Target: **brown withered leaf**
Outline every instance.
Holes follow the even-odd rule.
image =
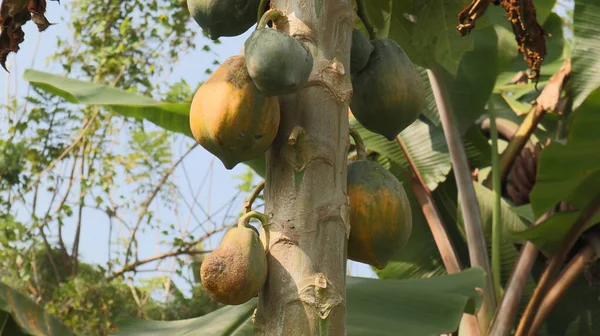
[[[542,109],[548,111],[555,111],[560,101],[561,97],[561,92],[570,77],[571,73],[571,63],[570,59],[566,59],[560,69],[551,77],[546,85],[540,94],[536,99],[536,104]]]
[[[484,14],[490,2],[493,2],[497,4],[496,1],[486,0],[473,0],[469,5],[458,14],[458,21],[459,23],[456,28],[459,33],[463,36],[467,35],[471,30],[475,28],[476,20]]]
[[[19,45],[24,41],[24,34],[22,27],[29,20],[33,21],[37,26],[40,32],[45,30],[52,24],[45,18],[46,4],[46,0],[2,0],[0,7],[0,64],[7,72],[6,65],[7,57],[12,52],[16,53],[20,49]]]
[[[529,78],[535,81],[536,87],[539,80],[540,70],[546,54],[546,43],[545,36],[549,34],[544,31],[537,21],[536,14],[536,10],[532,0],[499,0],[501,4],[508,16],[508,20],[511,24],[515,38],[519,46],[519,52],[523,54],[525,60],[532,71]]]
[[[507,14],[507,19],[511,24],[518,46],[520,52],[531,69],[529,79],[534,80],[537,90],[541,66],[546,55],[546,43],[545,36],[550,34],[546,33],[537,21],[536,15],[536,11],[533,0],[473,0],[465,9],[458,14],[458,22],[457,29],[462,36],[467,35],[475,26],[476,20],[484,14],[490,2],[496,5],[501,5]]]

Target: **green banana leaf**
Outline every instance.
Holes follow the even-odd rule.
[[[576,109],[587,99],[588,95],[600,87],[600,37],[600,3],[596,0],[575,0],[575,4],[573,20],[574,30],[574,43],[572,55],[572,69],[573,75],[571,81],[574,95],[573,100],[573,108]]]
[[[597,128],[600,123],[600,115],[596,106],[600,103],[600,89],[591,95],[580,108],[573,112],[573,121],[566,144],[555,141],[543,150],[539,158],[536,182],[530,196],[532,207],[535,217],[538,218],[551,208],[561,201],[565,201],[581,210],[585,208],[592,199],[597,196],[600,189],[600,139]]]
[[[117,114],[139,120],[146,120],[160,127],[170,131],[183,134],[193,139],[189,124],[190,103],[174,103],[157,101],[145,96],[120,90],[106,85],[83,81],[31,69],[26,69],[23,78],[34,86],[47,92],[63,98],[70,103],[77,104],[104,106]],[[265,157],[260,157],[243,163],[252,168],[261,177],[265,177]]]
[[[396,280],[383,280],[352,277],[347,277],[347,334],[351,336],[375,335],[379,336],[398,335],[399,329],[404,334],[414,336],[425,336],[451,332],[457,329],[463,312],[474,313],[479,307],[481,299],[475,288],[482,287],[484,280],[484,271],[474,267],[457,274],[441,276],[428,279]],[[254,299],[240,306],[227,306],[204,316],[188,320],[164,322],[160,321],[130,320],[120,325],[120,330],[114,336],[229,336],[233,335],[238,336],[253,335],[253,323],[251,319],[258,300]]]
[[[35,303],[29,298],[18,292],[0,281],[0,336],[19,336],[23,335],[42,336],[69,336],[75,334],[66,327],[56,318],[47,312],[40,306]]]

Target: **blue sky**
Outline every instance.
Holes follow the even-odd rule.
[[[64,6],[71,4],[70,0],[64,0],[60,3],[49,1],[46,15],[50,22],[56,23],[40,35],[32,21],[24,27],[25,39],[18,54],[11,54],[9,58],[11,74],[6,74],[0,81],[0,103],[4,102],[7,90],[22,97],[26,94],[27,83],[21,79],[25,68],[33,68],[37,70],[57,73],[61,70],[58,65],[48,66],[45,59],[55,51],[56,36],[70,36],[68,25],[69,14]],[[230,199],[237,191],[236,187],[239,182],[235,177],[246,172],[246,166],[240,164],[232,170],[226,170],[221,163],[200,146],[184,161],[187,178],[182,168],[178,169],[175,174],[175,183],[184,186],[191,185],[193,190],[181,188],[189,199],[206,175],[210,173],[209,185],[212,180],[212,187],[206,184],[196,200],[205,208],[211,211],[229,203]],[[169,81],[174,82],[184,79],[193,87],[198,83],[207,79],[205,69],[214,67],[211,62],[215,59],[222,60],[239,52],[245,40],[251,34],[251,30],[240,36],[221,38],[221,45],[211,45],[212,55],[198,49],[182,57],[169,78]],[[107,245],[108,233],[107,217],[87,209],[83,211],[86,221],[82,233],[80,249],[84,259],[89,262],[106,263],[108,251]],[[152,231],[142,235],[144,242],[140,247],[140,258],[152,256],[158,252],[154,243],[157,237]],[[349,262],[349,270],[354,276],[373,276],[373,273],[367,265]],[[191,142],[186,138],[179,138],[172,144],[176,159]],[[209,41],[198,33],[196,44],[202,46]],[[243,199],[239,197],[233,206],[233,211],[237,212],[241,207]],[[74,225],[67,225],[65,229],[67,237],[74,235]],[[50,201],[48,197],[43,197],[39,200],[41,208]],[[210,242],[214,246],[218,242],[219,236]],[[165,224],[170,222],[171,218],[162,218]],[[168,247],[163,245],[162,252],[166,251]],[[197,27],[194,23],[191,27]]]

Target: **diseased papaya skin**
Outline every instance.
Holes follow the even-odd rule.
[[[391,141],[402,131],[416,120],[424,107],[424,90],[422,81],[413,64],[401,47],[393,40],[385,38],[371,41],[374,49],[365,68],[353,75],[352,81],[353,87],[353,95],[350,105],[354,116],[366,129],[383,136]]]
[[[267,262],[264,248],[254,227],[241,227],[237,226],[226,232],[220,244],[202,263],[200,271],[201,275],[201,281],[204,287],[214,300],[229,305],[238,305],[246,302],[258,294],[266,281],[267,273]]]
[[[350,65],[350,73],[355,74],[364,69],[367,64],[371,54],[373,52],[374,48],[368,39],[362,32],[354,28],[352,38],[351,54]]]
[[[347,192],[350,201],[349,212],[349,217],[351,228],[348,244],[348,259],[372,265],[379,269],[383,269],[398,250],[405,246],[412,232],[412,214],[409,201],[402,185],[393,174],[373,161],[362,160],[353,162],[348,165]]]
[[[232,56],[226,60],[198,90],[192,101],[190,111],[190,125],[191,131],[196,141],[212,154],[219,158],[226,168],[230,170],[243,161],[254,159],[264,154],[270,146],[278,131],[280,116],[279,102],[277,97],[267,97],[257,89],[246,70],[243,56]]]
[[[246,41],[244,45],[244,53],[246,65],[249,74],[260,91],[269,96],[276,96],[294,93],[303,88],[308,82],[313,66],[313,56],[307,47],[297,39],[275,29],[261,28],[254,31]]]
[[[246,31],[256,23],[256,15],[258,11],[260,0],[187,0],[187,5],[191,15],[196,22],[209,36],[213,41],[223,36],[236,36],[240,35]]]

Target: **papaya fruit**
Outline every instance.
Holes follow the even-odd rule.
[[[223,36],[237,36],[242,34],[255,24],[260,0],[187,0],[187,6],[190,13],[194,20],[209,36],[213,41]]]
[[[229,305],[238,305],[246,302],[258,294],[266,281],[267,273],[267,263],[265,250],[256,229],[247,223],[250,218],[259,218],[264,226],[264,215],[254,212],[250,212],[240,218],[237,225],[226,232],[217,248],[207,256],[202,263],[200,269],[201,283],[212,298],[221,303]]]
[[[424,89],[422,81],[413,64],[401,47],[393,40],[387,38],[371,40],[374,48],[364,69],[352,76],[353,94],[350,104],[353,114],[362,126],[371,131],[381,135],[391,141],[402,131],[417,119],[424,105]]]
[[[268,97],[259,91],[249,76],[244,63],[244,57],[237,55],[229,58],[221,65],[197,91],[194,96],[190,108],[190,126],[193,137],[207,150],[218,158],[229,171],[241,162],[257,158],[265,153],[272,143],[278,131],[280,118],[279,101],[277,97]]]
[[[277,96],[296,92],[307,84],[313,67],[313,58],[311,53],[305,45],[297,39],[278,30],[264,27],[264,22],[270,18],[280,15],[277,10],[268,10],[259,24],[259,28],[254,31],[244,43],[244,53],[246,65],[250,76],[260,91],[268,96]]]
[[[349,237],[347,254],[349,259],[371,265],[379,269],[383,269],[398,250],[405,246],[412,232],[412,214],[409,201],[401,182],[390,172],[374,161],[359,160],[351,162],[348,166],[347,181],[347,191],[349,199],[349,219],[351,228]]]
[[[371,54],[373,52],[374,48],[369,40],[362,32],[354,28],[352,38],[351,52],[350,67],[350,73],[354,74],[364,69],[367,64]]]

